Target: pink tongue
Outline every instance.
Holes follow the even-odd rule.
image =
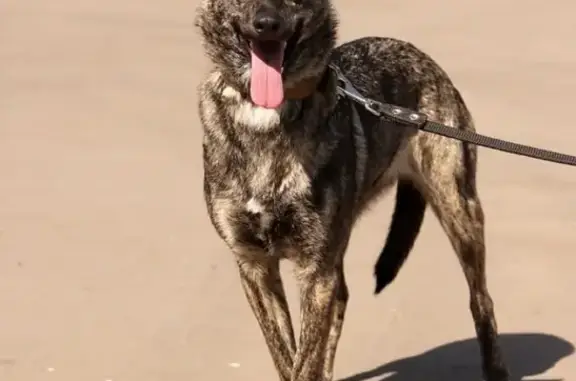
[[[281,71],[283,60],[284,51],[283,47],[277,51],[279,52],[268,59],[267,62],[262,59],[263,55],[254,43],[251,53],[251,76],[250,89],[252,101],[258,106],[268,108],[277,108],[283,102],[284,96],[284,92]]]

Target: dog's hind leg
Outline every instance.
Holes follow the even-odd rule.
[[[432,135],[420,136],[420,143],[416,148],[416,165],[421,176],[424,193],[457,254],[468,284],[470,295],[470,306],[482,355],[484,375],[487,381],[508,381],[508,374],[498,340],[497,326],[492,299],[487,289],[485,256],[484,215],[476,188],[476,152],[475,147]]]
[[[241,282],[250,305],[257,319],[278,372],[282,381],[287,381],[291,380],[294,357],[296,352],[296,346],[291,319],[279,270],[278,260],[274,259],[265,262],[246,260],[238,260]]]
[[[348,289],[345,278],[343,266],[342,265],[338,267],[339,275],[339,282],[337,287],[332,324],[328,341],[326,352],[326,357],[324,365],[324,381],[331,381],[333,378],[333,372],[335,357],[339,340],[341,335],[345,314],[349,297]]]

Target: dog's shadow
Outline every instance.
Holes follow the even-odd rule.
[[[365,381],[371,379],[385,381],[481,381],[480,356],[476,338],[472,338],[443,345],[412,357],[403,358],[342,379],[339,381]],[[500,338],[506,360],[509,366],[511,374],[511,381],[521,381],[525,377],[533,376],[543,373],[554,366],[560,360],[573,354],[574,346],[566,340],[552,335],[531,333],[520,334],[501,334]],[[561,381],[561,379],[530,378],[530,381]]]

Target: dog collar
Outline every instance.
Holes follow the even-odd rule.
[[[285,98],[293,100],[301,100],[306,98],[313,94],[317,90],[318,86],[322,79],[325,73],[321,73],[323,74],[317,76],[304,79],[297,83],[292,87],[285,89]]]

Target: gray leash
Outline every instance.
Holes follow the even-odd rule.
[[[339,78],[338,93],[351,99],[362,106],[371,113],[377,116],[391,121],[399,125],[416,128],[423,131],[436,134],[453,139],[472,144],[505,152],[551,162],[573,166],[576,166],[576,156],[569,155],[521,144],[511,142],[487,136],[470,131],[454,128],[429,120],[425,114],[401,107],[380,102],[364,97],[341,72],[339,68],[334,65],[330,65]]]

